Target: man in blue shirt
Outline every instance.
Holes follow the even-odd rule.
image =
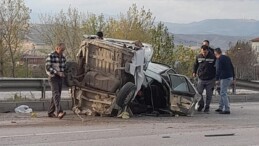
[[[221,114],[230,114],[229,99],[227,94],[227,90],[230,85],[235,77],[234,68],[230,58],[228,56],[222,55],[222,52],[220,48],[216,48],[214,51],[215,55],[217,59],[216,64],[216,84],[219,84],[220,86],[220,95],[219,108],[215,111],[218,112]]]

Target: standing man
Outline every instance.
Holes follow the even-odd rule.
[[[209,40],[204,40],[202,44],[208,46],[208,50],[214,55],[214,49],[210,47],[210,43]],[[212,94],[214,90],[214,86],[212,89]]]
[[[205,106],[204,112],[208,113],[210,109],[210,105],[213,93],[213,89],[215,84],[215,78],[216,70],[215,65],[216,59],[213,53],[209,51],[209,50],[208,46],[204,45],[202,46],[201,47],[201,52],[198,56],[197,54],[196,60],[194,64],[193,71],[193,77],[194,77],[198,76],[198,80],[197,89],[199,93],[202,97],[198,104],[199,104],[198,110],[199,112],[203,110],[204,106]],[[206,104],[204,103],[203,94],[204,88],[206,91]]]
[[[103,39],[103,32],[102,31],[98,31],[97,34],[96,34],[98,39]]]
[[[54,52],[51,53],[47,55],[45,67],[46,71],[46,72],[48,75],[49,81],[51,88],[52,92],[52,96],[50,105],[48,113],[48,117],[57,117],[60,119],[61,119],[65,116],[66,112],[63,112],[63,111],[60,104],[62,87],[62,81],[64,77],[65,77],[64,72],[66,65],[66,59],[63,54],[63,53],[65,49],[65,44],[63,43],[58,43],[56,47]],[[56,110],[57,115],[54,114],[55,110]]]
[[[216,48],[214,52],[217,59],[216,64],[216,84],[219,84],[220,86],[220,95],[219,108],[216,110],[215,111],[220,113],[221,114],[230,114],[229,99],[227,95],[227,90],[230,85],[235,77],[234,68],[230,58],[228,56],[222,55],[222,52],[220,48]]]
[[[209,51],[214,55],[214,49],[210,47],[210,43],[209,40],[204,40],[202,44],[203,45],[209,46],[208,47]]]

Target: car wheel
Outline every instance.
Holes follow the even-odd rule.
[[[136,85],[131,82],[127,82],[119,91],[117,95],[117,97],[116,102],[118,106],[122,108],[129,104],[131,101],[135,93],[136,89]]]

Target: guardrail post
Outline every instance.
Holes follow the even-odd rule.
[[[45,99],[46,85],[45,79],[43,79],[42,82],[42,92],[41,90],[42,94],[41,98],[44,99]]]
[[[232,88],[232,94],[235,95],[236,93],[236,83],[233,83]]]

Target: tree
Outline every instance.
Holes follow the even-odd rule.
[[[78,9],[69,8],[66,13],[62,10],[57,14],[53,16],[45,14],[41,14],[40,18],[42,26],[36,26],[39,33],[41,34],[42,38],[46,44],[51,46],[53,48],[55,47],[57,43],[61,42],[65,43],[66,47],[67,48],[65,52],[68,58],[68,59],[75,60],[77,51],[79,48],[83,37],[82,24],[84,20],[84,15],[77,10]]]
[[[98,16],[96,15],[88,15],[87,21],[85,22],[83,27],[84,31],[89,33],[95,34],[99,30],[103,30],[106,37],[110,37],[119,39],[134,40],[139,40],[146,43],[150,43],[153,47],[154,50],[153,61],[163,63],[168,65],[172,65],[174,57],[173,54],[174,46],[173,39],[173,35],[168,32],[168,28],[160,21],[157,25],[153,23],[155,19],[150,10],[145,10],[145,8],[138,9],[136,4],[133,4],[124,15],[124,13],[119,14],[119,19],[110,18],[105,22],[103,15]]]
[[[151,30],[151,34],[152,38],[151,39],[151,43],[154,49],[153,61],[163,63],[172,66],[174,57],[174,50],[173,35],[171,35],[168,31],[167,27],[162,23],[160,22]]]
[[[89,35],[95,34],[99,31],[103,31],[106,25],[106,20],[104,19],[104,15],[102,14],[98,16],[96,14],[88,13],[86,21],[83,24],[83,30],[85,34],[91,34]]]
[[[154,26],[154,19],[155,19],[150,11],[151,10],[146,10],[143,6],[139,11],[136,4],[133,4],[128,10],[125,14],[121,13],[118,20],[111,18],[108,21],[106,26],[104,30],[106,35],[106,36],[120,39],[135,40],[139,40],[143,42],[150,42],[151,38],[151,30]]]
[[[173,65],[174,61],[174,50],[173,35],[169,33],[167,27],[161,22],[157,24],[154,24],[155,16],[154,18],[150,10],[145,10],[145,8],[138,9],[136,4],[133,4],[124,15],[124,13],[120,14],[118,19],[111,18],[107,19],[104,18],[103,14],[99,15],[88,13],[87,18],[85,19],[75,19],[82,15],[74,15],[73,20],[75,20],[82,23],[76,23],[79,25],[69,25],[71,22],[67,18],[67,14],[62,11],[57,15],[53,17],[49,16],[42,17],[41,20],[44,20],[42,24],[47,24],[52,26],[44,27],[42,31],[45,39],[48,44],[56,44],[52,42],[58,40],[58,41],[63,40],[66,44],[68,38],[72,37],[73,38],[76,34],[77,41],[79,46],[81,40],[79,38],[80,35],[87,34],[96,34],[97,31],[104,31],[105,37],[109,37],[113,38],[131,40],[139,40],[142,42],[149,43],[153,46],[154,50],[153,61],[163,63],[169,65]],[[69,9],[68,14],[72,10],[72,12],[77,12],[74,14],[78,14],[80,13],[72,9]],[[73,32],[75,35],[69,36],[72,32],[70,30],[78,30]],[[70,53],[78,52],[74,50]],[[75,59],[75,53],[72,58]],[[70,32],[65,34],[64,32]]]
[[[254,65],[256,64],[257,58],[255,51],[252,49],[251,45],[247,42],[242,41],[238,41],[235,46],[231,47],[227,52],[227,54],[231,59],[235,68],[236,78],[241,79],[245,79],[249,80],[253,79],[254,75],[253,76],[254,70]]]
[[[173,35],[169,33],[167,27],[161,22],[159,22],[156,26],[154,23],[155,18],[152,14],[150,10],[145,10],[144,6],[139,10],[136,5],[137,4],[133,4],[129,9],[126,14],[121,13],[120,15],[120,19],[116,20],[111,18],[107,23],[106,30],[107,36],[122,39],[135,40],[139,40],[143,42],[149,43],[153,46],[154,52],[153,57],[153,61],[163,63],[168,65],[172,65],[173,59],[173,52],[174,46],[173,39]]]
[[[4,30],[0,29],[0,77],[3,77],[4,75],[4,65],[6,58],[6,54],[7,50],[4,44],[3,35],[4,35],[2,31]],[[1,23],[0,25],[2,24],[0,20],[0,24]]]
[[[184,45],[179,45],[175,50],[173,58],[173,61],[174,67],[178,73],[183,74],[190,77],[192,76],[192,73],[193,65],[195,61],[196,55],[198,54],[198,50],[194,50],[190,48],[186,47],[182,46]]]
[[[1,42],[0,40],[1,46],[1,59],[3,55],[4,56],[8,56],[9,59],[10,57],[11,65],[11,76],[15,78],[15,66],[16,62],[19,58],[17,55],[21,46],[21,43],[24,38],[24,37],[28,30],[30,17],[29,16],[30,11],[28,7],[27,8],[23,0],[2,0],[0,3],[0,12],[1,32]],[[1,64],[1,66],[2,71],[3,69],[3,64]],[[2,63],[3,59],[1,62]]]

